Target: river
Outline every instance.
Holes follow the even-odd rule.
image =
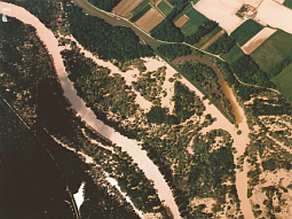
[[[81,118],[84,121],[90,126],[117,145],[121,147],[122,151],[126,152],[133,158],[133,162],[137,163],[139,168],[143,171],[145,175],[148,179],[153,181],[154,187],[157,191],[159,198],[163,201],[165,205],[169,207],[175,219],[176,218],[181,218],[178,208],[176,204],[171,190],[158,168],[148,157],[146,151],[142,150],[142,147],[138,145],[137,141],[128,138],[115,131],[114,129],[106,125],[100,120],[99,121],[91,110],[92,109],[87,108],[85,102],[78,96],[73,84],[69,79],[60,53],[61,49],[58,45],[58,41],[55,37],[52,31],[47,28],[33,15],[23,8],[9,3],[0,2],[0,9],[1,13],[6,8],[11,9],[5,11],[5,15],[17,18],[24,23],[32,25],[35,28],[38,35],[45,45],[54,62],[56,70],[58,76],[65,95],[71,103],[73,108]]]
[[[213,64],[213,62],[205,58],[192,54],[184,56],[182,56],[177,58],[172,61],[174,63],[173,64],[177,65],[179,62],[184,61],[196,60],[200,62],[201,63],[205,64],[211,68],[212,68],[218,77],[218,82],[221,87],[222,90],[224,95],[229,99],[236,122],[238,124],[242,122],[243,116],[240,109],[241,108],[238,103],[231,89],[223,78],[221,73],[217,67]]]

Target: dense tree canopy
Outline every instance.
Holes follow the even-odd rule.
[[[112,9],[122,0],[88,0],[89,2],[97,7],[106,11],[112,11]]]
[[[73,35],[85,48],[98,55],[103,59],[111,60],[112,59],[116,60],[120,62],[124,62],[132,59],[142,57],[151,56],[152,54],[150,47],[142,44],[139,39],[129,28],[117,26],[112,26],[107,23],[103,20],[93,16],[88,16],[82,13],[81,9],[78,9],[73,6],[66,7],[66,11],[68,11],[68,19],[70,23],[70,28]]]

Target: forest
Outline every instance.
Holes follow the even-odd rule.
[[[89,2],[95,6],[106,11],[111,12],[112,10],[121,0],[88,0],[88,2]]]
[[[153,55],[152,51],[150,47],[141,43],[139,39],[130,29],[126,27],[116,26],[112,26],[107,23],[103,20],[93,16],[87,16],[83,13],[81,9],[74,6],[73,5],[69,6],[65,6],[65,10],[68,14],[68,20],[70,24],[70,28],[71,32],[76,39],[87,49],[101,58],[107,60],[115,60],[119,62],[124,62],[133,59],[141,57],[148,57]]]

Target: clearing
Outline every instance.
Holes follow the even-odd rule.
[[[292,52],[292,35],[280,30],[278,30],[270,37],[264,42],[254,51],[250,54],[251,56],[259,66],[261,70],[271,74],[271,70],[276,66],[282,63]]]
[[[263,27],[258,23],[251,19],[248,19],[234,31],[231,34],[231,35],[236,41],[240,46],[242,46],[246,43],[253,37],[263,29]]]
[[[257,48],[266,40],[273,34],[277,31],[274,29],[268,28],[264,28],[252,38],[245,44],[240,48],[247,54],[250,54],[252,52]]]
[[[219,32],[211,39],[205,44],[200,48],[204,50],[205,49],[214,42],[221,36],[226,32],[223,30],[222,30]]]
[[[181,17],[179,14],[175,20],[178,18],[178,21],[182,16],[186,15],[189,19],[181,28],[182,33],[186,36],[194,34],[198,29],[198,28],[200,25],[209,19],[200,13],[190,5],[188,6],[187,6],[181,14]]]
[[[174,24],[179,28],[181,28],[190,18],[184,14],[184,15],[179,18]]]
[[[165,0],[162,0],[156,4],[156,6],[164,15],[166,17],[170,14],[173,8],[173,7],[170,3]]]
[[[146,12],[135,24],[148,33],[164,19],[163,17],[156,9],[152,8]]]

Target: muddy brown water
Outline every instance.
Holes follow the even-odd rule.
[[[218,68],[214,65],[212,61],[209,60],[199,56],[192,54],[190,55],[182,56],[177,58],[172,61],[172,63],[176,65],[178,64],[182,61],[186,61],[195,60],[199,61],[201,63],[205,64],[214,70],[214,71],[218,77],[218,82],[221,87],[223,93],[227,98],[230,102],[234,116],[235,116],[236,122],[237,124],[242,122],[243,117],[242,116],[240,112],[240,108],[234,95],[231,89],[223,78],[221,73]]]

